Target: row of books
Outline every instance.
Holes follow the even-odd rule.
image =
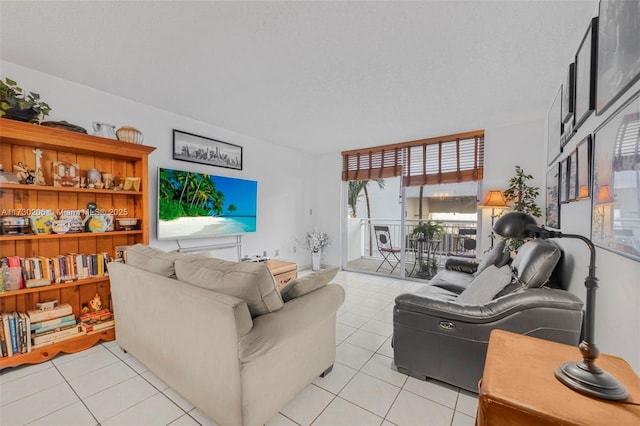
[[[73,314],[71,304],[64,304],[50,309],[39,309],[22,312],[2,313],[0,328],[0,349],[2,357],[6,357],[29,352],[40,347],[59,342],[75,337],[81,334],[91,334],[107,328],[113,327],[115,323],[112,313],[106,309],[93,313],[81,314],[78,318]]]
[[[39,257],[22,258],[18,256],[12,256],[0,258],[0,291],[16,290],[25,287],[29,288],[93,277],[99,277],[107,275],[107,264],[111,259],[107,252],[92,254],[79,254],[73,253],[51,257],[37,256]]]

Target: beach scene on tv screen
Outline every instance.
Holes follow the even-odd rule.
[[[191,172],[159,168],[158,220],[158,239],[175,239],[238,234],[256,231],[257,189],[257,182],[253,181]]]

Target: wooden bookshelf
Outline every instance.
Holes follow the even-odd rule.
[[[85,210],[88,202],[95,202],[99,208],[127,211],[122,217],[137,217],[139,230],[115,231],[99,233],[84,232],[76,233],[37,235],[0,235],[0,256],[40,257],[53,257],[60,254],[75,253],[89,254],[106,252],[115,257],[115,247],[143,243],[147,244],[149,240],[149,202],[148,157],[155,148],[149,146],[118,141],[99,137],[0,118],[0,161],[6,171],[12,171],[13,165],[19,162],[35,169],[35,155],[33,150],[37,148],[43,150],[42,169],[47,186],[0,183],[0,211],[27,212],[37,209],[54,210]],[[79,315],[81,309],[97,292],[100,296],[104,306],[112,310],[108,275],[0,293],[0,312],[23,312],[34,309],[38,302],[57,299],[60,304],[69,302],[75,315]],[[67,161],[79,164],[80,176],[86,176],[87,169],[96,168],[102,173],[111,173],[118,181],[127,177],[141,177],[140,191],[59,187],[52,186],[52,161]],[[112,340],[116,337],[114,329],[107,329],[93,334],[76,337],[36,349],[29,353],[0,358],[0,369],[25,364],[46,361],[61,352],[71,353],[87,349],[101,340]]]

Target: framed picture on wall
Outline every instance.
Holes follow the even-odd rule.
[[[242,170],[243,150],[241,146],[198,135],[185,132],[173,129],[173,159],[178,160],[204,164],[214,166]]]
[[[598,18],[596,17],[591,20],[590,24],[577,52],[575,60],[575,119],[574,130],[577,130],[593,111],[595,106],[595,87],[596,81],[595,76],[596,66]]]
[[[591,148],[592,143],[591,135],[588,135],[577,144],[576,153],[577,151],[577,199],[587,199],[590,197],[591,179],[591,165],[592,161],[591,159],[592,155]]]
[[[597,83],[597,115],[601,114],[635,83],[640,77],[640,2],[636,1],[612,0],[600,0],[599,9],[598,50]]]
[[[555,97],[548,115],[548,126],[547,149],[548,165],[552,164],[561,152],[561,141],[562,129],[561,114],[562,92],[562,88],[560,88]]]
[[[557,164],[548,170],[546,177],[546,193],[545,216],[545,226],[551,228],[560,229],[560,209],[559,198],[560,166]]]
[[[594,166],[592,192],[592,217],[591,240],[596,245],[640,262],[640,225],[638,221],[638,204],[640,197],[640,92],[638,92],[595,130],[593,145]]]
[[[560,178],[559,183],[559,192],[560,196],[559,199],[560,203],[566,203],[569,201],[568,194],[568,157],[559,162],[559,174]]]
[[[561,115],[562,119],[562,123],[567,123],[571,119],[573,119],[574,107],[574,102],[575,64],[571,63],[567,71],[563,80],[562,91],[562,108],[561,106],[562,113]]]
[[[568,156],[568,201],[573,201],[577,199],[577,151],[575,150]]]

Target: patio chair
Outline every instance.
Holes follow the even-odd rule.
[[[374,230],[376,238],[377,246],[378,250],[383,257],[384,258],[376,270],[376,273],[386,262],[392,267],[390,274],[392,274],[400,262],[400,259],[397,254],[401,252],[400,248],[392,246],[389,228],[388,226],[374,226]],[[391,260],[395,259],[395,264],[391,264],[390,257],[394,257]]]

